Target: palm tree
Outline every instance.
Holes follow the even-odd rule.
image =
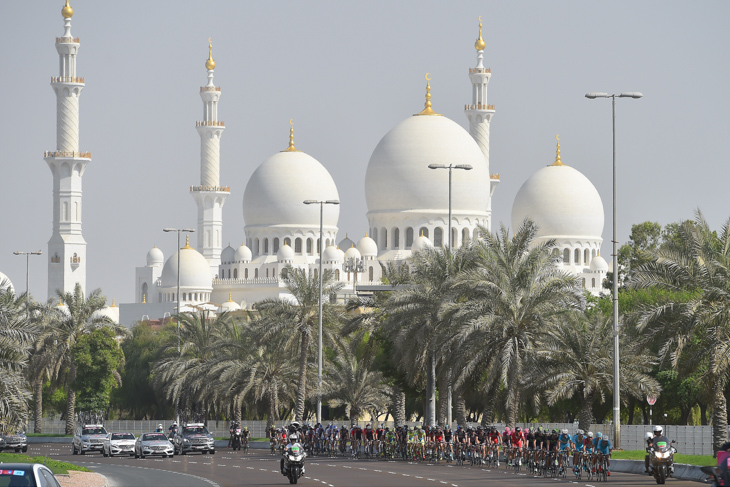
[[[727,439],[727,405],[724,393],[730,368],[730,218],[723,226],[719,235],[711,229],[698,210],[694,221],[686,221],[679,225],[676,238],[664,244],[652,253],[653,260],[639,267],[629,285],[635,288],[645,288],[654,287],[669,291],[672,297],[642,308],[638,314],[638,328],[651,340],[663,342],[661,357],[670,359],[676,368],[682,358],[691,363],[704,362],[709,363],[702,378],[712,396],[713,445],[716,452]]]
[[[75,410],[76,393],[71,386],[76,376],[76,367],[74,363],[73,348],[79,337],[101,327],[111,327],[117,335],[124,336],[129,332],[125,327],[114,323],[107,317],[97,313],[106,306],[106,299],[101,293],[100,289],[95,290],[90,293],[88,298],[84,296],[81,286],[77,283],[73,292],[64,292],[60,290],[56,293],[66,307],[56,310],[53,325],[52,335],[47,338],[53,342],[53,348],[48,351],[50,355],[49,362],[54,378],[62,378],[67,387],[66,422],[66,434],[73,434]]]
[[[463,310],[458,313],[452,346],[468,357],[474,350],[479,356],[470,361],[472,369],[489,355],[495,362],[495,370],[507,394],[506,405],[508,425],[514,426],[525,386],[524,367],[527,356],[535,350],[535,346],[561,313],[583,306],[583,297],[576,277],[559,270],[550,252],[554,245],[553,241],[534,244],[537,226],[527,219],[510,239],[508,228],[502,226],[496,236],[481,228],[482,240],[477,243],[479,253],[474,267],[465,270],[455,277],[454,288],[459,291]]]
[[[535,352],[530,355],[531,369],[528,381],[534,385],[537,395],[544,391],[548,405],[553,405],[560,400],[576,397],[582,402],[579,417],[579,428],[588,430],[592,421],[594,400],[599,399],[602,404],[613,388],[613,341],[612,318],[595,311],[590,319],[583,312],[575,311],[565,315],[546,331],[547,335],[537,346]],[[638,342],[625,334],[621,327],[621,347],[622,355],[620,363],[621,389],[623,399],[630,395],[641,400],[646,395],[656,395],[660,390],[659,383],[649,374],[656,362],[641,352]]]
[[[264,339],[277,335],[288,337],[285,349],[299,354],[299,372],[295,410],[295,418],[298,422],[303,420],[307,390],[307,374],[310,352],[317,341],[312,339],[318,335],[319,280],[312,274],[287,266],[283,279],[287,289],[293,298],[266,299],[256,304],[256,309],[262,312],[262,321],[267,329]],[[326,297],[337,292],[343,285],[334,280],[334,273],[326,269],[322,274],[322,295]],[[323,304],[323,334],[328,331],[324,326],[338,324],[337,310],[325,300]]]

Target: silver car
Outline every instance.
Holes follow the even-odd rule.
[[[73,438],[73,454],[83,454],[94,451],[99,452],[103,452],[104,442],[108,434],[103,425],[89,425],[79,426],[76,428],[76,432]]]
[[[112,457],[116,455],[127,455],[131,456],[134,455],[135,437],[132,433],[111,432],[104,441],[104,448],[102,453],[104,457]]]
[[[19,431],[13,434],[9,434],[2,437],[3,441],[4,442],[0,442],[0,451],[5,450],[13,450],[17,453],[21,452],[27,452],[28,447],[27,444],[27,438],[24,431]]]
[[[134,454],[135,458],[144,458],[149,455],[154,456],[172,457],[174,452],[172,443],[161,433],[147,433],[139,436],[136,440],[134,448]]]

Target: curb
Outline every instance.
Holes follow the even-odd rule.
[[[675,469],[674,478],[683,480],[704,481],[707,479],[707,475],[700,471],[701,466],[675,463],[674,466]],[[640,475],[645,475],[644,470],[645,466],[643,461],[635,460],[629,460],[611,459],[611,470],[618,472],[635,474]]]

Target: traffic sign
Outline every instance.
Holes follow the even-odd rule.
[[[647,400],[648,404],[652,406],[656,403],[657,399],[657,397],[647,396]]]

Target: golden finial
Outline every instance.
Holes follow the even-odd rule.
[[[189,235],[186,235],[186,243],[185,247],[182,248],[184,249],[192,249],[189,244]]]
[[[552,166],[562,166],[565,165],[561,162],[560,153],[559,135],[556,135],[557,144],[556,155],[556,159]]]
[[[143,294],[143,297],[142,304],[146,304],[146,294]]]
[[[112,308],[116,307],[115,303],[115,299],[113,298],[112,304],[111,306]]]
[[[431,107],[431,103],[430,84],[429,82],[431,78],[429,78],[429,73],[426,73],[425,78],[427,80],[425,108],[418,115],[433,115],[440,116],[442,115],[433,111]]]
[[[422,231],[421,229],[420,236],[421,237],[425,236],[424,235],[423,229]]]
[[[478,51],[483,51],[486,45],[482,37],[482,19],[480,15],[479,17],[479,36],[475,43],[475,49]]]
[[[209,45],[209,57],[205,64],[205,65],[208,70],[214,70],[216,65],[215,61],[213,60],[212,53],[212,47],[211,38],[208,39]]]
[[[290,126],[289,147],[283,152],[300,152],[295,148],[294,141],[294,134],[293,123],[293,119],[289,119]]]
[[[61,300],[63,299],[59,299],[59,305],[58,303],[57,307],[63,307],[64,305],[63,301]]]
[[[61,12],[63,17],[68,19],[72,18],[73,14],[73,10],[69,4],[69,0],[66,0],[66,3]]]
[[[232,297],[232,293],[229,292],[229,298],[228,302],[233,302]]]

